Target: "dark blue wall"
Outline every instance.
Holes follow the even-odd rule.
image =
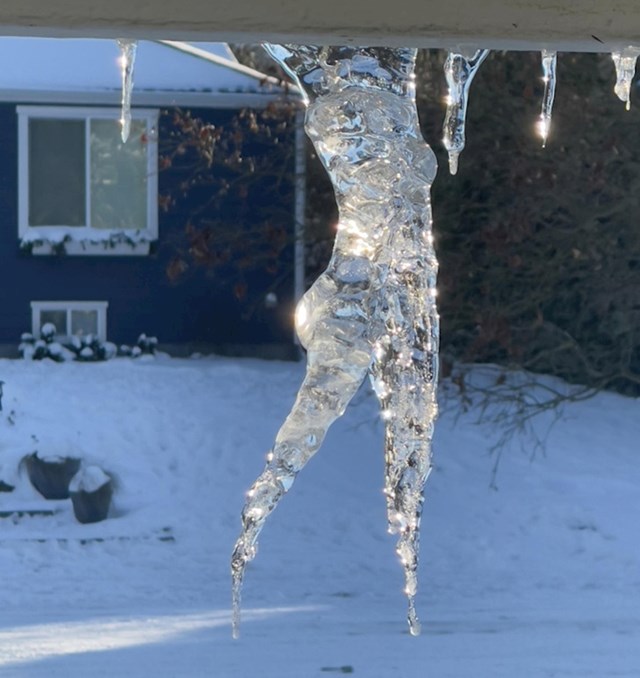
[[[150,256],[37,256],[21,250],[18,243],[17,184],[17,118],[15,105],[1,104],[0,112],[0,344],[17,343],[22,332],[31,330],[30,302],[34,300],[108,300],[108,338],[117,343],[133,343],[141,332],[157,336],[161,343],[253,344],[290,343],[292,339],[293,274],[288,265],[292,259],[292,245],[285,251],[276,277],[259,266],[246,269],[242,278],[248,285],[248,297],[239,301],[234,293],[235,269],[191,267],[182,281],[171,282],[166,274],[167,265],[179,250],[185,251],[184,227],[192,212],[202,206],[202,193],[188,196],[167,213],[160,211],[159,240]],[[261,195],[259,188],[251,198],[251,204],[232,196],[224,205],[216,204],[208,209],[224,210],[231,224],[241,223],[245,229],[265,218],[272,195]],[[289,230],[293,228],[293,191],[285,192],[292,204],[279,205],[278,219],[285,220]],[[233,113],[221,111],[199,110],[192,112],[217,124],[226,122]],[[169,189],[179,178],[169,170],[160,173],[160,194]],[[274,309],[267,309],[262,301],[268,287],[278,294],[279,305]],[[162,117],[160,145],[170,119],[171,115]],[[213,220],[221,215],[211,214]]]

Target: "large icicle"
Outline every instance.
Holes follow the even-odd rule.
[[[246,564],[256,556],[257,540],[265,520],[292,485],[296,476],[320,446],[331,423],[342,414],[366,375],[370,376],[382,408],[385,425],[385,490],[390,531],[399,534],[397,550],[404,569],[410,632],[415,636],[421,631],[415,610],[419,528],[425,483],[431,466],[431,442],[436,414],[439,322],[436,307],[436,261],[431,230],[430,187],[436,173],[436,158],[421,136],[415,102],[414,71],[415,49],[274,46],[268,50],[297,80],[309,100],[305,128],[333,182],[340,216],[334,251],[327,269],[304,296],[296,311],[296,325],[301,341],[308,351],[306,374],[293,407],[277,436],[264,470],[249,491],[242,515],[243,528],[232,555],[234,637],[239,634],[240,592]]]
[[[477,50],[468,54],[457,52],[450,52],[445,62],[444,69],[448,90],[447,107],[443,132],[443,142],[449,156],[449,168],[452,175],[457,174],[459,157],[465,145],[465,134],[466,116],[470,86],[480,66],[488,54],[490,50]]]
[[[133,86],[133,77],[135,60],[137,48],[137,41],[128,39],[118,39],[117,42],[120,52],[120,61],[122,81],[121,112],[121,134],[122,142],[126,143],[130,134],[131,118],[131,101]]]
[[[630,110],[631,103],[630,100],[630,91],[632,82],[635,74],[637,58],[640,54],[640,49],[633,47],[628,47],[620,52],[613,52],[611,56],[613,60],[616,72],[616,83],[614,89],[615,93],[621,101],[626,103],[626,110]]]
[[[541,111],[538,128],[539,133],[542,139],[542,147],[545,148],[551,124],[553,105],[555,96],[556,80],[557,52],[544,49],[541,53],[544,87],[544,91]]]

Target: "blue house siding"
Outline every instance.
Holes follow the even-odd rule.
[[[16,105],[0,104],[0,268],[0,345],[17,344],[20,334],[31,327],[31,300],[108,301],[108,338],[117,343],[133,343],[141,332],[156,336],[165,344],[201,344],[210,346],[292,344],[293,274],[292,268],[275,283],[276,278],[258,269],[245,272],[249,293],[248,299],[239,301],[234,294],[232,280],[226,279],[224,269],[209,271],[192,267],[183,281],[172,283],[167,276],[167,267],[184,239],[184,227],[191,213],[201,205],[202,194],[190,196],[170,211],[159,215],[159,239],[148,256],[97,256],[33,255],[20,249],[18,238],[18,185],[17,166],[18,142]],[[220,208],[233,229],[240,221],[245,228],[259,227],[265,208],[274,196],[259,189],[253,193],[250,206],[232,196]],[[234,112],[203,109],[192,113],[216,124],[225,122]],[[293,191],[289,191],[291,204],[282,206],[278,217],[293,234]],[[160,195],[177,178],[170,169],[159,174]],[[262,301],[267,288],[277,294],[278,306],[268,309]],[[160,147],[170,116],[160,119]],[[283,253],[283,262],[294,260],[291,244]]]

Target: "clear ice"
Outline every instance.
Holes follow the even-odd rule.
[[[477,50],[468,54],[457,52],[450,52],[445,62],[444,71],[448,88],[447,107],[443,130],[443,142],[449,157],[449,168],[452,175],[457,174],[459,157],[465,145],[465,134],[466,116],[470,86],[480,66],[488,54],[490,50]]]
[[[616,83],[614,89],[615,93],[621,101],[626,103],[626,110],[630,110],[630,91],[632,82],[635,74],[637,58],[640,54],[640,49],[633,47],[628,47],[620,52],[615,52],[611,55],[613,60],[616,72]]]
[[[397,550],[404,572],[410,633],[418,635],[420,627],[415,608],[420,523],[424,486],[431,467],[431,443],[437,410],[439,320],[436,307],[437,262],[433,247],[430,189],[437,167],[434,153],[421,136],[415,101],[414,73],[416,50],[408,49],[268,45],[268,51],[297,80],[307,98],[305,129],[331,178],[339,209],[339,223],[332,256],[327,268],[300,301],[296,311],[296,329],[307,354],[307,370],[294,405],[278,433],[264,470],[248,492],[242,515],[242,531],[232,554],[233,604],[233,635],[239,635],[241,587],[246,566],[256,555],[258,536],[268,516],[292,485],[298,473],[319,448],[329,427],[343,412],[368,374],[379,401],[385,426],[385,489],[389,531],[398,535]]]
[[[542,140],[543,149],[546,145],[551,123],[553,106],[557,79],[556,81],[557,52],[544,49],[541,54],[544,88],[542,107],[539,121],[538,130]]]
[[[120,61],[122,82],[121,115],[120,121],[121,125],[121,134],[122,142],[126,143],[130,134],[131,118],[131,99],[133,87],[133,76],[135,59],[137,48],[137,40],[118,39],[117,44],[120,51]]]

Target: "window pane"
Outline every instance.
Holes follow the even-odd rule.
[[[129,140],[125,145],[121,142],[120,123],[116,120],[96,120],[90,122],[91,140],[91,224],[93,228],[122,230],[133,229],[145,229],[147,225],[147,145],[145,141],[146,122],[141,120],[132,120]]]
[[[60,335],[66,335],[67,331],[67,314],[65,310],[42,310],[40,313],[40,329],[47,323],[52,323],[56,328],[56,333]]]
[[[60,120],[31,118],[29,122],[29,226],[85,226],[85,123],[81,120]]]
[[[71,335],[83,335],[92,334],[96,335],[98,332],[98,313],[94,310],[83,311],[77,310],[71,310]]]

